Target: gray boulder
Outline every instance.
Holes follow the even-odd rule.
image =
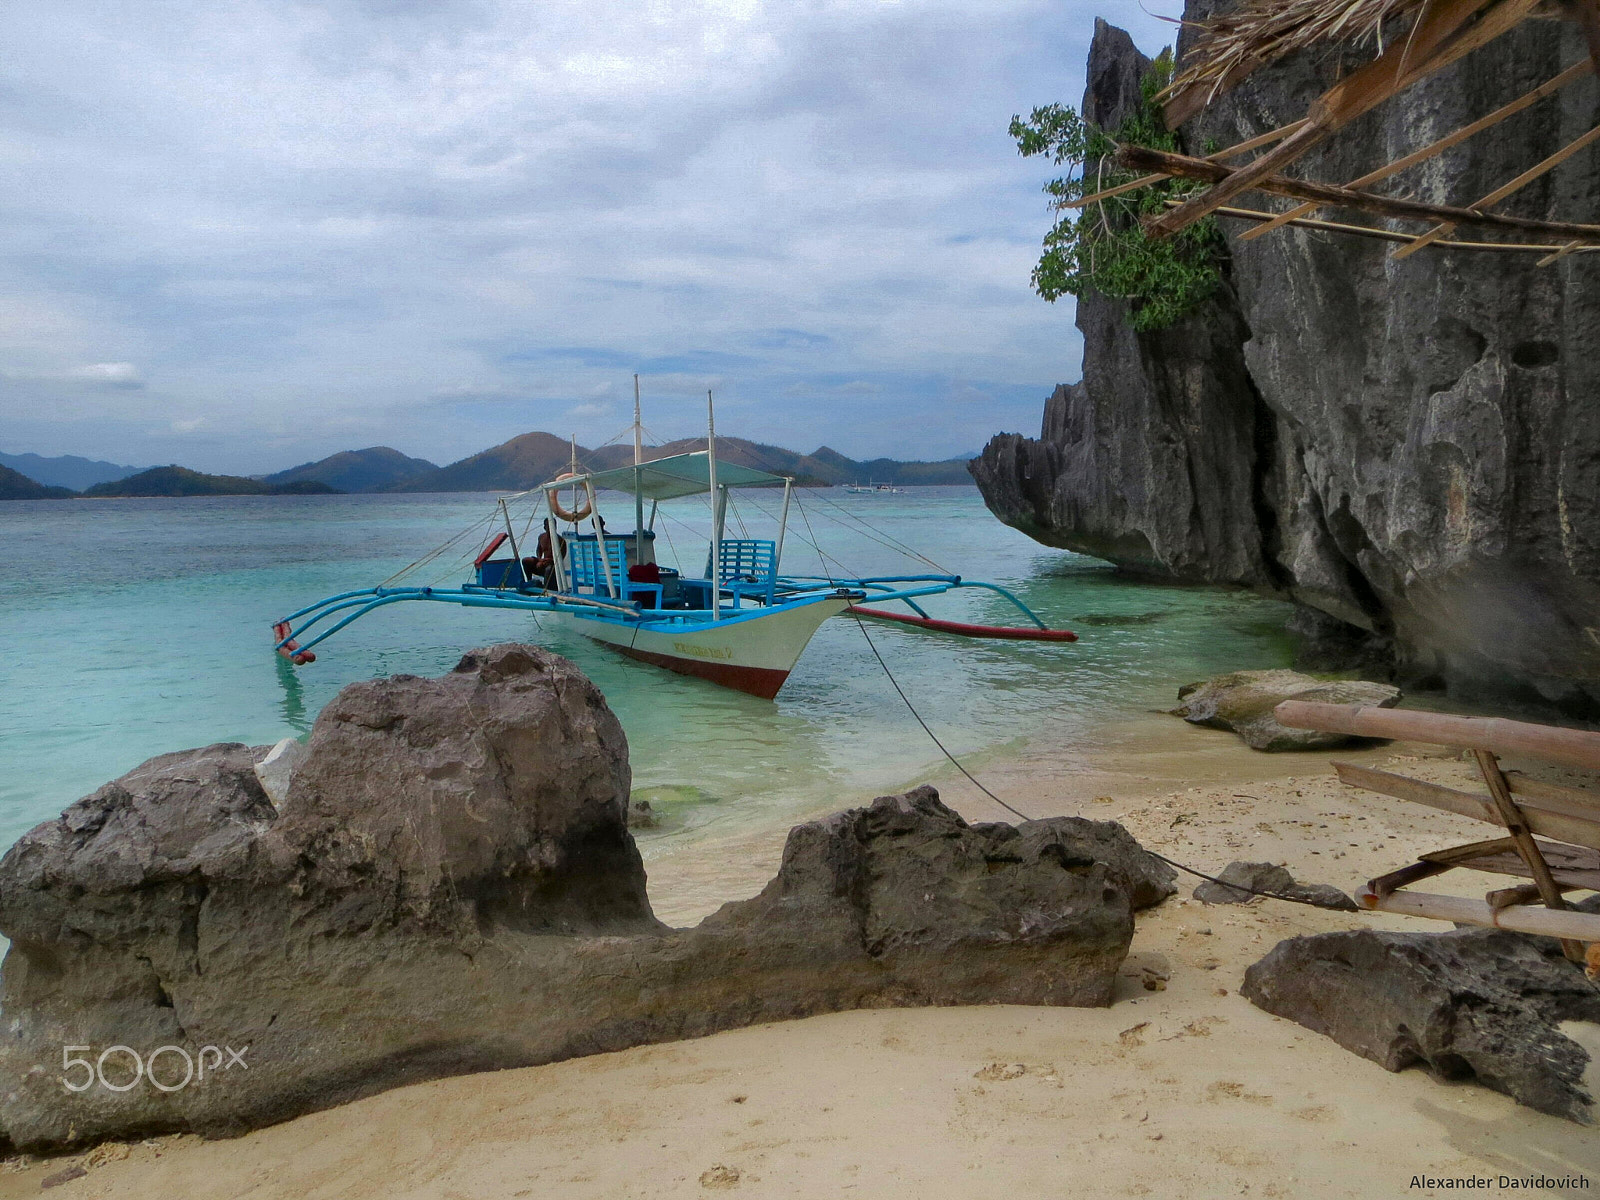
[[[1407,934],[1358,930],[1284,940],[1246,973],[1242,993],[1260,1008],[1296,1022],[1395,1072],[1419,1063],[1444,1080],[1473,1079],[1534,1109],[1585,1124],[1595,1124],[1595,1098],[1585,1080],[1590,1055],[1558,1028],[1563,1021],[1600,1022],[1600,988],[1587,979],[1582,968],[1564,960],[1557,942],[1503,931],[1474,929],[1441,934]]]
[[[1234,861],[1227,866],[1216,878],[1222,882],[1205,881],[1195,888],[1193,897],[1207,904],[1247,904],[1264,893],[1274,897],[1305,902],[1324,908],[1341,911],[1359,911],[1359,907],[1351,897],[1331,884],[1300,884],[1285,867],[1271,863]]]
[[[1237,671],[1179,688],[1180,706],[1173,712],[1191,723],[1235,732],[1252,748],[1267,752],[1322,750],[1358,741],[1346,735],[1291,728],[1278,723],[1273,711],[1280,702],[1287,699],[1334,704],[1357,704],[1385,708],[1396,706],[1402,693],[1393,685],[1363,681],[1325,681],[1290,670]]]
[[[1133,900],[1161,886],[1137,868],[1137,844],[1114,827],[1085,830],[1055,822],[970,827],[927,787],[791,830],[779,873],[757,898],[727,905],[694,929],[670,930],[651,914],[642,863],[626,825],[630,775],[623,732],[598,691],[565,659],[515,644],[472,653],[440,680],[404,676],[349,686],[322,712],[278,807],[253,770],[268,749],[229,744],[155,758],[27,834],[0,862],[0,930],[13,940],[0,977],[7,1036],[0,1044],[0,1126],[23,1150],[171,1130],[225,1136],[432,1076],[534,1064],[778,1019],[864,1006],[991,1003],[1105,1005],[1131,938]]]
[[[1019,862],[1053,854],[1065,867],[1082,867],[1092,863],[1105,863],[1126,880],[1133,908],[1137,911],[1157,905],[1177,891],[1175,870],[1143,848],[1125,828],[1115,821],[1098,821],[1077,817],[1060,817],[1026,822],[1016,827],[1004,824],[985,824],[977,827],[994,840],[997,855],[1015,843],[1014,852]]]

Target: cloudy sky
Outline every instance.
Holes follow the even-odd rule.
[[[1129,28],[1148,53],[1168,41],[1177,0],[279,0],[25,0],[0,9],[0,451],[81,454],[141,465],[174,461],[214,471],[264,472],[346,448],[385,444],[444,463],[533,428],[603,441],[630,421],[632,372],[643,375],[647,426],[665,438],[698,431],[704,388],[717,389],[720,430],[809,450],[824,442],[849,454],[942,457],[975,449],[996,429],[1034,430],[1048,389],[1079,374],[1080,349],[1069,304],[1046,305],[1027,286],[1044,227],[1046,163],[1018,158],[1005,130],[1011,115],[1052,100],[1077,101],[1095,13]]]

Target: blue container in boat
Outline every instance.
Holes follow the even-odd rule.
[[[517,559],[496,559],[485,562],[477,568],[477,582],[479,586],[494,588],[517,588],[527,585],[522,565]]]

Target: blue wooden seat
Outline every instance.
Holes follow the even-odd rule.
[[[718,579],[723,592],[732,596],[736,608],[745,596],[760,599],[763,604],[772,605],[774,596],[777,565],[776,546],[773,541],[756,539],[728,539],[720,542]]]
[[[646,607],[661,608],[663,587],[658,583],[643,583],[628,580],[625,539],[607,538],[604,544],[606,560],[602,562],[599,544],[593,539],[573,539],[569,541],[570,552],[569,581],[572,591],[577,594],[587,593],[598,598],[619,598],[627,602],[636,602],[636,596],[652,597],[654,602]],[[614,597],[607,580],[607,565],[621,597]]]

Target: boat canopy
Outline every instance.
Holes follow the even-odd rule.
[[[550,481],[540,487],[547,489],[592,485],[596,490],[605,489],[639,494],[650,500],[663,500],[710,492],[710,465],[707,451],[701,450],[672,456],[652,461]],[[765,487],[782,486],[789,481],[785,477],[719,459],[716,465],[716,482],[719,487]]]

